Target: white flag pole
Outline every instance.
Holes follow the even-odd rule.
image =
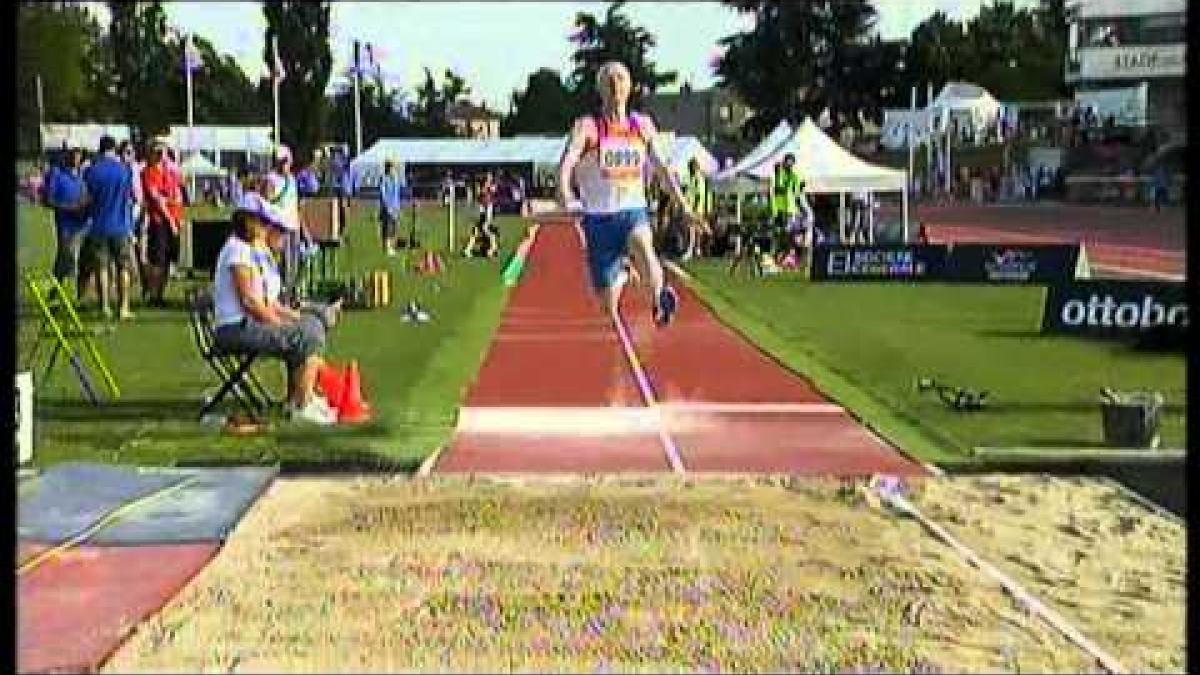
[[[280,134],[280,120],[279,87],[282,73],[278,72],[280,63],[278,53],[278,37],[274,36],[272,42],[272,60],[271,69],[273,101],[273,106],[274,142],[277,147],[283,143]]]
[[[360,97],[361,71],[361,62],[360,57],[361,45],[360,41],[355,40],[353,50],[353,56],[354,96],[353,101],[354,105],[355,125],[355,151],[354,155],[356,158],[362,153],[362,127]]]
[[[184,46],[184,53],[187,108],[187,119],[189,142],[188,152],[195,155],[194,108],[193,86],[192,37],[189,33]],[[189,194],[194,203],[196,196],[194,171],[188,179]]]
[[[40,73],[35,76],[36,95],[38,114],[38,121],[39,127],[38,132],[39,148],[43,155],[45,152],[45,140],[43,136],[45,121],[45,112],[42,79]]]
[[[902,199],[902,238],[903,243],[908,243],[908,224],[909,220],[908,207],[908,194],[913,183],[914,169],[914,159],[913,134],[916,127],[916,109],[917,87],[913,85],[910,92],[910,119],[907,129],[908,151],[908,169]]]
[[[931,82],[927,82],[926,115],[927,132],[926,143],[926,149],[927,159],[925,184],[931,195],[934,191],[935,187],[934,182],[934,177],[936,173],[934,169],[934,149],[935,129],[931,128],[931,124],[933,112],[932,106],[933,96],[933,87]]]

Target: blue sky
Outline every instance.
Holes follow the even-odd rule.
[[[577,11],[601,15],[609,4],[604,2],[436,2],[426,0],[411,2],[334,2],[332,12],[332,44],[335,61],[331,88],[341,78],[351,59],[351,44],[355,38],[378,45],[383,53],[380,59],[388,84],[411,90],[422,80],[424,65],[437,74],[449,66],[464,77],[472,90],[471,99],[505,112],[512,90],[523,88],[528,74],[543,66],[569,72],[572,47],[567,41]],[[719,53],[716,41],[745,25],[736,13],[716,2],[630,2],[625,9],[633,20],[657,35],[658,43],[651,56],[664,68],[678,71],[681,81],[689,80],[699,89],[715,83],[708,63]],[[220,50],[234,55],[253,79],[265,71],[261,56],[265,23],[259,2],[165,2],[168,19],[172,26],[204,36]],[[974,16],[985,0],[875,0],[881,34],[886,38],[906,37],[916,25],[938,9],[960,20]],[[1019,6],[1035,5],[1035,0],[1016,0]]]

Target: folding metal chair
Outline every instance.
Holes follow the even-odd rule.
[[[120,391],[115,379],[94,340],[95,330],[84,325],[68,292],[58,279],[49,274],[26,271],[24,277],[29,296],[41,319],[26,360],[34,368],[48,345],[49,351],[43,378],[48,380],[60,354],[66,356],[78,380],[84,396],[93,404],[101,404],[97,388],[92,381],[92,373],[84,359],[90,360],[93,367],[99,372],[112,400],[120,399]]]
[[[252,353],[236,353],[222,350],[217,346],[213,324],[213,300],[208,292],[198,289],[189,289],[186,294],[191,332],[199,354],[221,381],[219,391],[203,403],[199,416],[204,417],[231,394],[245,413],[255,415],[265,412],[275,401],[251,369],[258,356]]]

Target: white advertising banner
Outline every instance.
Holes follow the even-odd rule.
[[[1108,79],[1135,79],[1157,77],[1183,77],[1186,69],[1186,44],[1180,44],[1121,47],[1091,48],[1082,48],[1078,50],[1080,65],[1080,77],[1085,80]]]

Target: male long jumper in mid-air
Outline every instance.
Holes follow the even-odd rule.
[[[662,327],[669,324],[678,307],[678,295],[665,282],[663,269],[655,253],[646,197],[647,169],[651,167],[663,173],[671,196],[691,227],[706,228],[702,220],[693,213],[676,178],[669,169],[669,157],[660,144],[653,122],[646,116],[626,109],[632,85],[630,73],[623,64],[613,61],[603,65],[597,73],[596,82],[601,101],[600,112],[576,119],[560,163],[558,187],[559,206],[567,211],[573,201],[572,185],[576,185],[583,208],[582,226],[587,249],[586,253],[593,287],[610,316],[617,319],[620,297],[626,278],[623,262],[627,253],[631,255],[641,277],[649,282],[655,322]]]

